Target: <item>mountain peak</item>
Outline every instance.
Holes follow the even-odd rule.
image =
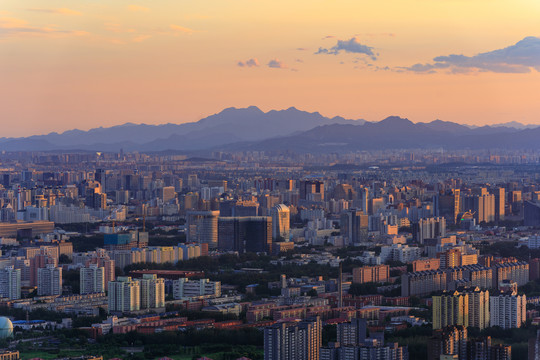
[[[388,126],[405,125],[414,125],[414,123],[406,118],[402,118],[398,116],[389,116],[378,123]]]

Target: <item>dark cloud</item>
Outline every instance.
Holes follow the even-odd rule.
[[[287,68],[286,64],[285,64],[281,61],[277,59],[273,59],[272,61],[271,59],[267,65],[267,66],[271,68],[278,68],[282,69]]]
[[[363,54],[369,56],[374,60],[378,59],[376,55],[373,51],[373,47],[372,47],[359,43],[357,38],[354,37],[348,40],[338,40],[336,45],[330,48],[321,48],[314,54],[330,54],[337,55],[343,52],[350,53]]]
[[[258,67],[260,64],[257,58],[252,58],[246,61],[239,61],[237,64],[238,66],[243,67]]]
[[[540,72],[540,38],[536,37],[527,37],[515,44],[505,48],[470,56],[452,54],[447,56],[438,56],[433,59],[433,63],[417,64],[407,67],[398,68],[398,70],[415,72],[420,73],[433,73],[440,69],[449,69],[451,73],[465,73],[473,71],[477,71],[501,73],[530,73],[532,68]]]

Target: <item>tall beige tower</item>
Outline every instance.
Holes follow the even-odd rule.
[[[285,241],[289,241],[290,229],[290,209],[286,205],[282,204],[278,204],[271,209],[272,225],[272,235],[273,239],[283,238]]]

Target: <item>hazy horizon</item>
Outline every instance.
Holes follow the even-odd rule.
[[[349,118],[338,114],[332,115],[327,115],[317,111],[308,111],[292,106],[288,108],[278,109],[263,109],[260,107],[255,105],[251,105],[247,107],[231,107],[225,108],[218,112],[206,115],[198,119],[192,121],[178,122],[148,123],[150,122],[133,122],[129,121],[122,123],[107,125],[84,127],[76,127],[61,129],[57,130],[53,129],[47,132],[39,133],[33,133],[9,136],[3,135],[0,138],[22,138],[34,136],[42,136],[56,133],[61,134],[66,132],[75,130],[88,131],[100,128],[108,128],[132,124],[133,125],[146,125],[157,126],[171,124],[179,125],[189,123],[196,122],[207,117],[218,114],[222,111],[228,109],[246,109],[249,107],[255,107],[266,113],[273,111],[283,111],[293,107],[300,111],[311,113],[319,113],[323,116],[330,119],[337,117],[341,117],[348,120],[360,121],[364,120],[373,123],[379,122],[389,117],[398,117],[406,119],[414,123],[429,123],[438,120],[445,122],[450,122],[443,119],[434,119],[426,121],[420,121],[402,116],[393,114],[386,116],[383,118],[375,120],[369,120],[361,117],[357,118]],[[450,121],[453,123],[469,127],[492,126],[503,126],[513,122],[489,124],[474,125]],[[532,124],[519,122],[515,122],[525,126],[540,126],[540,124]],[[314,124],[314,127],[319,125]]]

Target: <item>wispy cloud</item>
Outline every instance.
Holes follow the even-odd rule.
[[[273,68],[283,69],[287,68],[287,65],[278,59],[273,59],[269,61],[267,65],[268,67]]]
[[[472,56],[459,55],[453,54],[446,56],[439,56],[434,58],[432,63],[420,63],[405,67],[400,67],[395,70],[400,71],[407,71],[419,73],[434,73],[445,69],[451,73],[489,72],[500,73],[529,73],[533,68],[540,72],[540,38],[536,37],[527,37],[513,45],[504,48],[482,53]]]
[[[82,13],[78,11],[66,8],[28,8],[27,10],[29,11],[36,12],[53,14],[68,15],[82,15]]]
[[[173,24],[172,23],[169,27],[170,29],[176,33],[192,34],[194,31],[194,30],[189,28]]]
[[[2,17],[0,20],[0,37],[10,37],[33,36],[45,36],[56,37],[77,36],[88,35],[89,33],[85,31],[75,30],[64,30],[49,26],[47,27],[30,26],[27,21],[18,18]]]
[[[376,55],[373,51],[373,47],[368,46],[360,43],[356,37],[354,37],[348,40],[338,40],[336,45],[330,48],[321,48],[314,54],[330,54],[337,55],[343,52],[348,53],[363,54],[369,56],[374,60],[378,59]]]
[[[257,58],[252,58],[245,61],[238,61],[237,66],[242,67],[256,67],[260,66],[260,64]]]
[[[141,42],[150,38],[152,37],[149,35],[141,35],[139,36],[138,36],[132,39],[133,42]]]
[[[146,7],[138,5],[135,5],[133,4],[128,6],[128,9],[133,12],[146,12],[150,11],[150,9]]]

